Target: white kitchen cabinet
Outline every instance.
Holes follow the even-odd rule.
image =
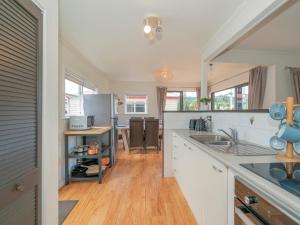
[[[197,221],[201,225],[227,225],[227,168],[198,147],[192,144],[186,140],[175,134],[175,135],[173,149],[173,156],[176,156],[173,160],[173,165],[175,177]]]

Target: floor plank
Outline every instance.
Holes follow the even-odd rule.
[[[154,151],[146,154],[137,151],[130,154],[123,152],[119,153],[119,160],[116,166],[105,176],[103,184],[99,184],[96,182],[74,182],[60,190],[60,200],[80,200],[76,206],[65,221],[64,225],[195,225],[197,224],[174,178],[161,178],[161,154]]]

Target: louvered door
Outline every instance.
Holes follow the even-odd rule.
[[[42,16],[40,10],[33,4],[31,0],[0,0],[0,225],[33,225],[40,224],[40,193],[41,145],[41,84]]]

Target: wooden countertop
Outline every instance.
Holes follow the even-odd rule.
[[[68,130],[64,131],[64,135],[100,135],[105,133],[111,130],[113,128],[111,127],[93,127],[92,129],[84,130]]]

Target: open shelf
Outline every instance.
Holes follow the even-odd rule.
[[[99,180],[99,174],[92,176],[72,176],[71,174],[70,179],[72,181],[90,181]],[[103,176],[106,172],[107,172],[110,167],[110,165],[106,165],[108,166],[102,166],[101,172]]]
[[[89,154],[86,152],[80,153],[73,152],[69,153],[68,157],[70,158],[74,158],[78,159],[82,158],[93,159],[97,159],[99,158],[98,154],[94,154],[94,155]],[[104,146],[103,148],[102,146],[101,153],[105,153],[104,152],[109,150],[112,148],[109,146]]]
[[[108,169],[112,167],[113,154],[112,151],[113,149],[111,145],[112,145],[112,131],[113,130],[109,129],[104,132],[97,134],[81,134],[80,132],[69,134],[70,133],[65,133],[65,156],[66,154],[65,163],[65,174],[66,172],[65,180],[65,184],[69,184],[69,181],[92,181],[96,180],[100,183],[102,183],[103,176],[104,176]],[[92,176],[87,176],[86,174],[82,174],[82,176],[74,174],[76,176],[72,176],[72,172],[70,172],[69,161],[71,159],[75,159],[80,160],[81,158],[84,163],[85,160],[92,159],[97,160],[98,163],[101,162],[104,157],[109,157],[109,164],[101,169],[96,175]],[[78,153],[73,151],[69,153],[69,136],[79,136],[83,137],[83,144],[86,145],[86,137],[89,136],[97,136],[97,142],[101,147],[101,151],[94,155],[91,155],[86,152]],[[102,140],[101,136],[105,134],[105,133],[109,133],[109,145],[105,145]],[[76,162],[79,163],[81,162]]]

